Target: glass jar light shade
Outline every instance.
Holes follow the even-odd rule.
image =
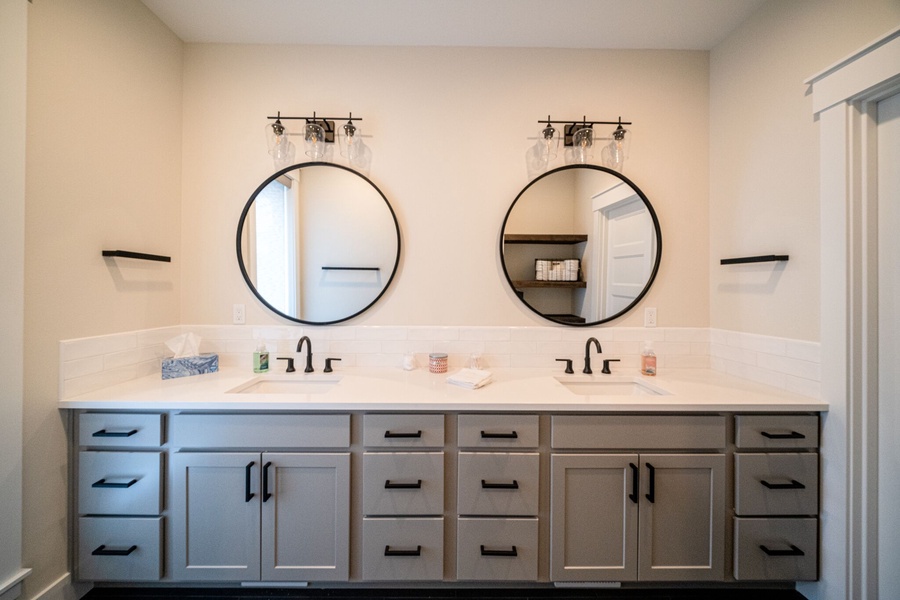
[[[265,129],[268,152],[274,156],[277,148],[286,146],[289,143],[288,140],[289,133],[286,127],[285,127],[278,118],[275,122],[266,124]]]
[[[610,142],[604,146],[601,152],[601,158],[603,166],[621,172],[628,154],[630,136],[629,132],[620,125],[612,133]]]
[[[539,133],[536,143],[527,150],[526,155],[526,162],[529,178],[532,178],[546,171],[551,161],[556,158],[558,152],[559,138],[555,129],[548,123]]]
[[[360,171],[367,172],[371,162],[372,152],[363,141],[361,130],[352,123],[352,121],[348,121],[341,129],[340,134],[338,138],[340,146],[340,154],[347,159],[351,166]]]
[[[593,157],[594,150],[593,147],[593,129],[590,127],[583,127],[573,132],[572,137],[572,141],[573,145],[567,155],[567,163],[576,163],[581,164],[589,162]]]
[[[305,144],[305,154],[314,160],[324,159],[326,152],[325,131],[323,127],[315,123],[307,123],[305,127],[305,132],[304,136]]]

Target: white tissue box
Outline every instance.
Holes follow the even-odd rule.
[[[218,354],[202,354],[202,355],[178,358],[167,358],[162,360],[162,380],[218,372]]]

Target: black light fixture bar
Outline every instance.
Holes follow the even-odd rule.
[[[620,128],[624,125],[632,125],[631,121],[622,121],[620,116],[617,121],[601,121],[587,120],[585,115],[581,120],[553,120],[552,120],[549,114],[547,120],[539,120],[538,123],[547,124],[547,125],[556,124],[564,125],[563,131],[564,137],[563,142],[564,146],[573,146],[573,135],[577,129],[586,127],[593,128],[593,125],[616,125]]]
[[[352,111],[347,118],[341,117],[319,117],[314,111],[313,116],[282,116],[278,110],[277,116],[268,116],[267,119],[279,121],[283,119],[286,120],[305,120],[307,124],[315,124],[323,127],[326,133],[326,137],[325,141],[333,143],[335,140],[335,121],[344,121],[351,122],[364,120],[360,117],[352,117]]]

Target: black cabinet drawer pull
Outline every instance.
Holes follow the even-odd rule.
[[[414,432],[393,432],[389,430],[384,433],[384,438],[422,438],[422,431],[418,430]]]
[[[251,470],[255,463],[256,462],[252,461],[246,465],[245,470],[245,502],[249,502],[256,495],[251,492]]]
[[[133,545],[126,549],[107,549],[106,545],[101,545],[91,552],[93,556],[127,556],[134,552],[138,547],[137,545]]]
[[[127,431],[107,431],[106,429],[102,429],[97,431],[92,434],[92,437],[123,438],[130,437],[138,433],[138,429],[134,429]]]
[[[389,545],[385,545],[384,556],[388,557],[391,556],[401,556],[416,557],[421,556],[421,545],[417,545],[414,550],[393,550]]]
[[[401,483],[403,482],[393,482],[390,480],[386,480],[384,487],[386,489],[420,489],[422,486],[422,480],[420,479],[415,482]]]
[[[492,483],[485,480],[481,480],[481,485],[482,489],[519,489],[519,485],[516,479],[509,483]]]
[[[648,492],[645,496],[647,500],[651,503],[655,503],[655,469],[650,463],[646,463],[647,469],[648,467],[649,479]]]
[[[765,437],[769,439],[775,440],[786,439],[805,439],[806,436],[804,434],[794,431],[789,432],[791,433],[770,433],[765,431],[761,431],[760,434]]]
[[[797,556],[805,556],[805,553],[801,549],[796,546],[791,544],[789,546],[790,550],[772,550],[763,545],[758,546],[766,555],[774,557]]]
[[[629,463],[629,466],[632,472],[632,493],[628,496],[631,501],[636,504],[638,503],[639,487],[639,470],[637,466],[633,463]]]
[[[269,469],[273,462],[269,461],[264,465],[263,470],[263,502],[265,502],[273,496],[269,491],[268,484],[269,486]]]
[[[789,483],[785,483],[779,484],[775,483],[771,483],[765,480],[760,481],[761,484],[769,489],[776,490],[803,489],[807,488],[804,484],[792,479]]]
[[[487,549],[484,545],[480,545],[480,550],[481,556],[498,556],[517,557],[517,549],[514,544],[509,550],[497,550]]]
[[[91,487],[94,488],[103,488],[126,489],[137,483],[138,479],[132,479],[126,482],[107,482],[105,478],[103,478],[93,483]]]
[[[480,433],[482,439],[518,439],[517,431],[505,432],[487,432],[482,430]]]

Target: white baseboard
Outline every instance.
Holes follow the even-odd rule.
[[[66,573],[46,588],[35,595],[32,600],[78,600],[90,591],[93,587],[92,583],[78,582],[73,582],[70,573]]]

